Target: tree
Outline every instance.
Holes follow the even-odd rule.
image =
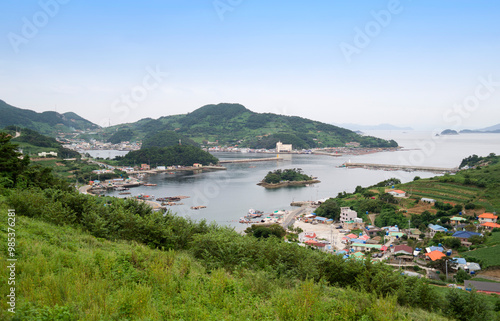
[[[473,245],[482,244],[484,243],[485,239],[483,236],[477,235],[472,235],[472,236],[468,238],[468,241],[472,243]]]
[[[273,236],[273,235],[281,239],[286,235],[286,231],[285,230],[282,226],[278,224],[274,224],[267,226],[255,225],[255,224],[246,229],[245,232],[247,235],[251,235],[257,238],[267,238]]]
[[[8,187],[13,187],[18,181],[20,175],[25,171],[28,166],[30,162],[28,156],[24,156],[19,152],[17,150],[17,145],[11,143],[11,136],[3,132],[0,132],[0,178],[2,178],[3,183]]]
[[[428,265],[429,267],[437,269],[442,272],[445,273],[446,273],[448,267],[448,271],[451,271],[449,270],[457,264],[449,257],[444,257],[440,259],[437,259],[439,260],[429,262]],[[447,265],[447,269],[446,267]]]
[[[384,193],[379,196],[379,200],[385,202],[385,203],[396,204],[398,203],[398,201],[393,195],[388,193]]]
[[[332,197],[321,204],[315,211],[315,213],[319,216],[327,217],[336,221],[340,218],[340,211],[341,213],[340,207],[336,201]]]
[[[471,278],[471,277],[465,270],[461,269],[459,269],[455,276],[457,283],[463,284],[465,280],[470,280]]]
[[[489,306],[488,300],[485,300],[474,291],[469,293],[455,289],[453,289],[446,294],[446,298],[447,304],[444,311],[448,316],[459,321],[480,320],[493,320],[491,313],[492,307]]]

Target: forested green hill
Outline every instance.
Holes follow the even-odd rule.
[[[39,113],[31,110],[18,108],[8,104],[0,99],[0,128],[6,127],[12,125],[32,129],[46,135],[55,136],[57,132],[68,132],[76,130],[92,130],[100,127],[72,112],[61,114],[56,112],[50,111]]]
[[[358,142],[365,147],[397,147],[397,143],[373,137],[359,135],[349,130],[332,125],[295,116],[286,116],[269,113],[256,113],[239,104],[232,104],[223,103],[215,105],[207,105],[187,114],[162,117],[157,120],[149,119],[141,120],[135,123],[119,125],[105,130],[109,132],[128,129],[133,131],[136,137],[148,140],[159,131],[167,130],[172,131],[191,139],[200,144],[211,142],[218,142],[218,145],[237,145],[241,147],[260,148],[274,148],[277,141],[281,140],[283,143],[292,144],[295,149],[306,149],[320,147],[344,146],[348,142]]]

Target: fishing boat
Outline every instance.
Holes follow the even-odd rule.
[[[202,205],[200,206],[192,206],[191,209],[198,210],[199,209],[203,209],[207,207]]]
[[[131,194],[131,192],[120,192],[119,195],[127,195]]]
[[[142,194],[140,194],[134,197],[141,200],[155,200],[154,195],[147,195],[140,193]]]
[[[157,184],[149,183],[146,183],[142,185],[146,186],[157,186]]]

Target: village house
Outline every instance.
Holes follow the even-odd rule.
[[[353,221],[356,217],[357,219],[357,212],[353,210],[352,210],[348,207],[341,207],[340,220],[342,222]]]
[[[141,170],[150,170],[150,165],[146,164],[141,164]]]
[[[401,190],[391,190],[393,191],[389,191],[388,194],[393,195],[395,197],[402,198],[406,196],[406,192]]]
[[[438,232],[444,232],[444,233],[448,232],[448,229],[443,227],[439,225],[431,224],[429,224],[428,227],[430,232],[429,233],[431,238]]]
[[[395,255],[396,255],[400,254],[413,256],[413,248],[407,245],[397,245],[391,248],[391,252]]]
[[[412,238],[417,240],[420,239],[420,235],[423,233],[418,229],[414,228],[410,229],[409,228],[408,234],[407,234],[409,238]]]
[[[445,254],[437,250],[424,254],[432,261],[435,261],[440,259],[446,256]]]
[[[481,226],[486,227],[484,228],[489,229],[491,230],[495,228],[500,228],[500,224],[491,222],[484,222],[486,223],[482,223]]]
[[[466,218],[462,217],[457,217],[455,216],[451,218],[450,217],[451,225],[455,225],[455,226],[461,223],[462,222],[466,222],[467,220]]]
[[[498,216],[491,213],[484,213],[480,215],[479,216],[479,222],[482,223],[490,222],[495,223],[497,222]]]
[[[378,231],[379,232],[383,230],[377,227],[372,225],[367,225],[364,230],[366,234],[370,236],[370,237],[374,237],[378,235]]]
[[[361,218],[355,218],[352,220],[343,222],[343,225],[344,229],[350,229],[348,230],[357,229],[364,229],[365,224]]]
[[[480,233],[465,231],[457,231],[451,236],[458,238],[462,244],[462,245],[469,246],[470,246],[469,238],[472,236],[476,235],[478,236],[482,236],[482,234]]]

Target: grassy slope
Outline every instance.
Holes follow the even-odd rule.
[[[447,320],[443,317],[420,310],[404,308],[397,305],[392,298],[379,299],[367,294],[349,290],[334,288],[310,282],[292,282],[285,284],[270,280],[264,273],[243,272],[238,275],[230,275],[221,269],[208,274],[200,264],[187,253],[170,251],[164,252],[133,243],[108,241],[99,239],[69,227],[60,227],[25,217],[17,217],[16,232],[16,252],[18,260],[16,274],[17,320],[126,320],[222,320],[358,320],[365,315],[371,320]],[[6,265],[6,207],[0,204],[0,244],[2,260]],[[0,305],[0,320],[13,320],[11,314],[6,312],[6,300],[1,300]],[[0,273],[0,293],[8,293],[7,273]]]
[[[450,202],[463,205],[468,202],[476,204],[479,208],[470,212],[477,213],[498,211],[500,208],[500,163],[483,168],[461,171],[454,175],[419,180],[396,186],[399,189],[403,189],[412,196],[432,198],[444,202]],[[484,187],[479,187],[472,184],[465,184],[466,179],[473,181],[485,183]]]
[[[488,237],[484,248],[480,248],[462,253],[468,257],[479,260],[482,264],[482,267],[485,268],[495,266],[500,266],[500,233],[496,232],[489,237]]]

